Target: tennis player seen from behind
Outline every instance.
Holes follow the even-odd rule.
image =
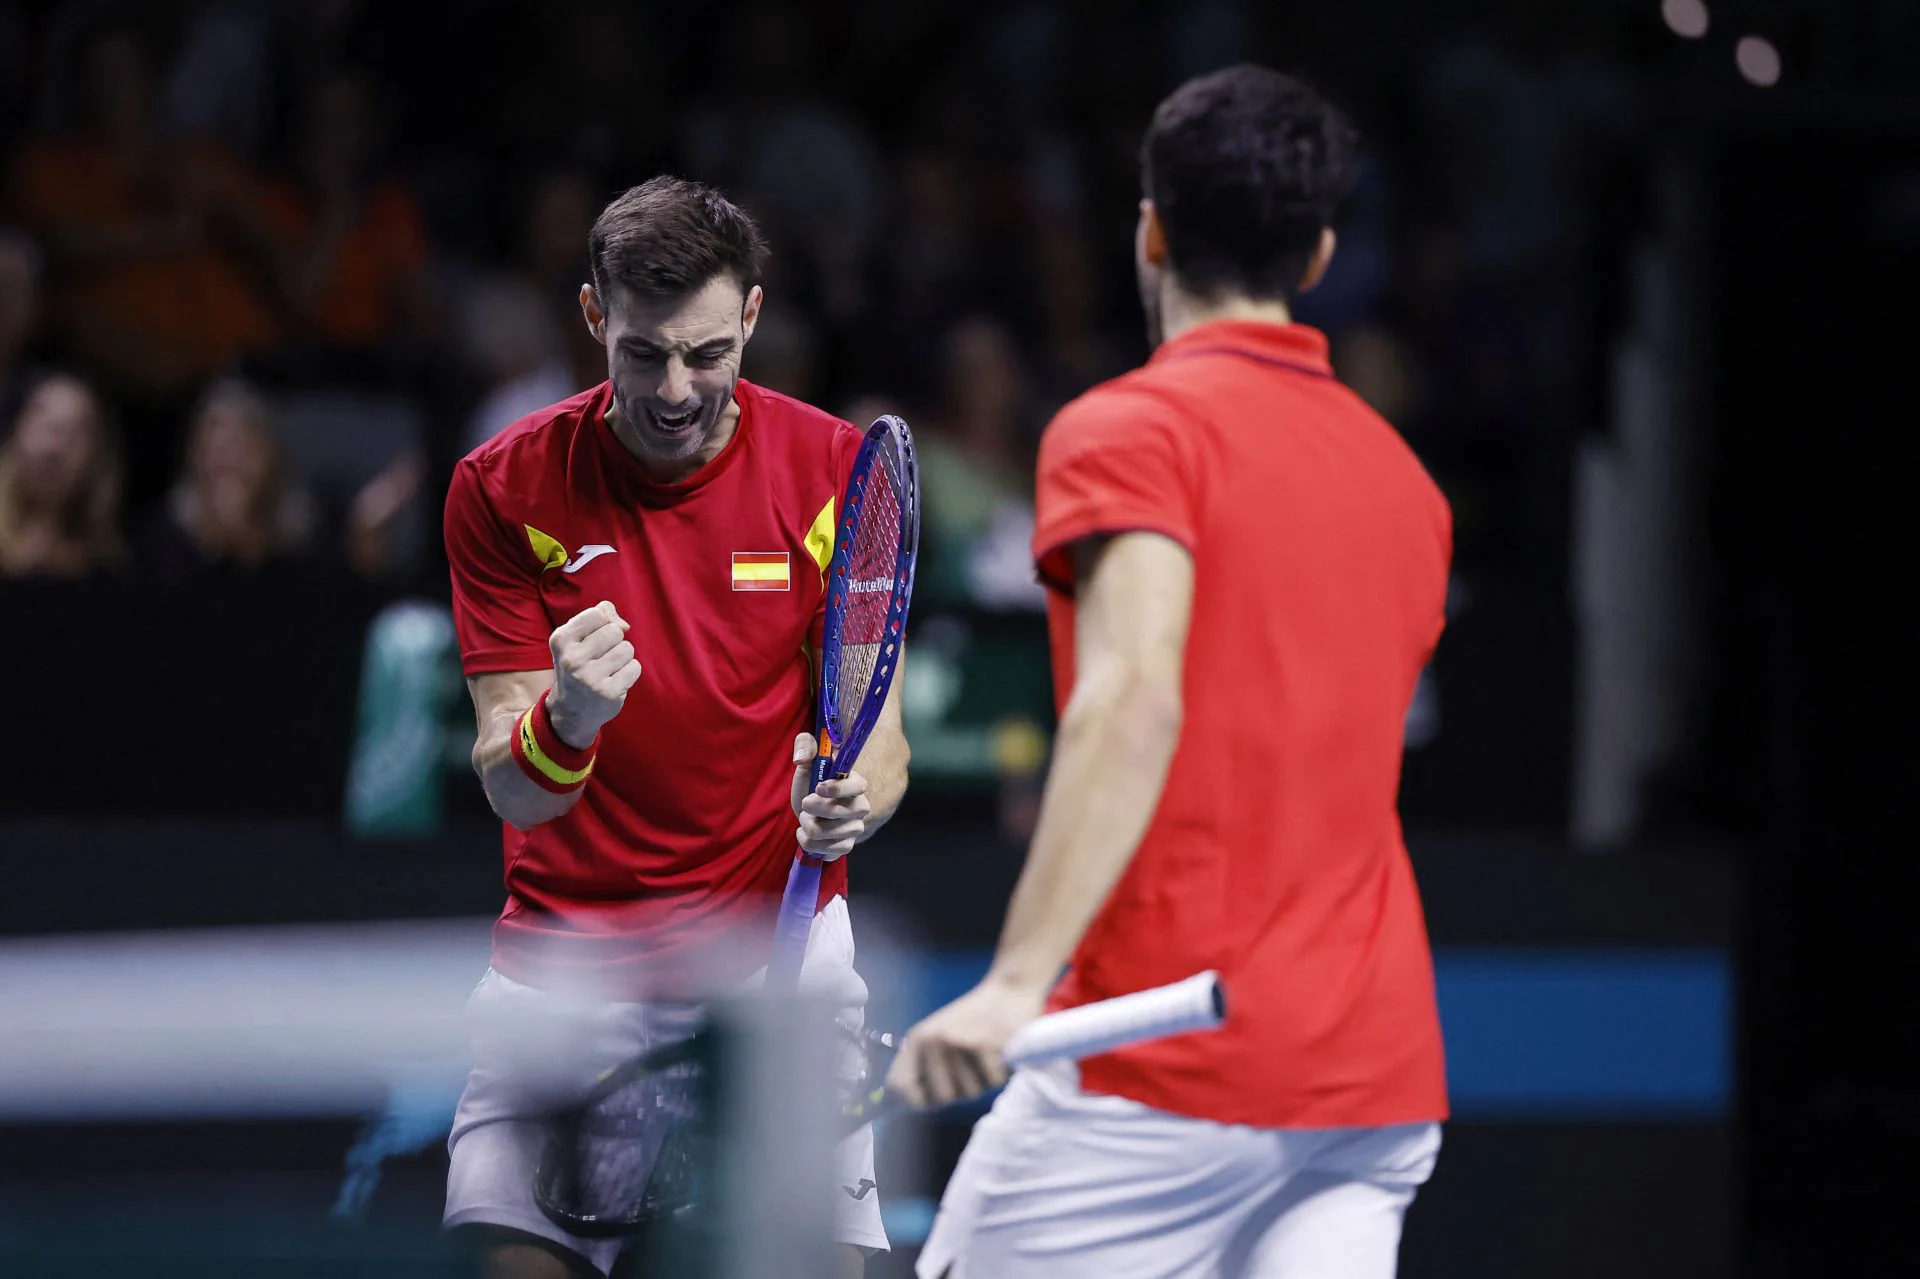
[[[553,987],[589,984],[607,996],[586,1036],[606,1049],[568,1082],[582,1094],[599,1071],[693,1027],[701,995],[752,978],[768,952],[740,940],[766,938],[798,846],[829,859],[802,978],[858,1025],[867,990],[854,971],[843,856],[891,815],[905,790],[908,751],[891,698],[852,775],[807,794],[816,672],[836,509],[863,436],[848,423],[738,377],[760,307],[764,241],[751,219],[710,187],[659,177],[613,200],[590,233],[591,280],[579,295],[586,324],[608,351],[609,381],[521,420],[458,464],[445,511],[455,617],[479,732],[473,760],[504,828],[507,904],[495,928],[492,963],[473,999],[479,1012],[551,1007]],[[453,1131],[445,1223],[482,1237],[484,1274],[505,1279],[540,1279],[609,1271],[620,1244],[567,1235],[537,1209],[530,1187],[555,1096],[535,1051],[483,1030]],[[846,1273],[859,1275],[866,1252],[887,1248],[873,1180],[872,1132],[863,1130],[836,1151]]]
[[[1050,593],[1050,626],[1062,722],[1038,828],[987,978],[911,1031],[889,1082],[921,1103],[942,1103],[1000,1083],[1007,1036],[1033,1016],[1219,969],[1229,1004],[1225,1027],[1093,1058],[1075,1069],[1021,1069],[973,1133],[917,1266],[922,1278],[1387,1279],[1395,1272],[1402,1215],[1435,1162],[1447,1100],[1428,939],[1396,809],[1405,713],[1442,628],[1451,539],[1448,505],[1399,435],[1331,375],[1324,336],[1291,320],[1291,301],[1319,280],[1334,252],[1333,212],[1353,173],[1356,139],[1345,119],[1306,86],[1269,70],[1243,65],[1188,82],[1158,107],[1145,142],[1136,260],[1154,353],[1148,364],[1068,404],[1041,442],[1033,554]]]

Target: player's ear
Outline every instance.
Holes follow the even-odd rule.
[[[758,285],[754,285],[747,292],[743,303],[742,320],[743,344],[752,337],[764,299],[763,289]]]
[[[581,285],[579,300],[585,322],[590,332],[598,342],[604,345],[606,341],[606,316],[597,291],[591,283]]]
[[[1307,265],[1300,282],[1299,291],[1303,293],[1313,289],[1321,282],[1332,259],[1337,246],[1336,232],[1330,227],[1324,227],[1321,233],[1319,241]]]
[[[1164,228],[1154,204],[1150,199],[1143,198],[1140,202],[1140,215],[1136,236],[1136,245],[1140,259],[1147,265],[1157,268],[1166,267],[1167,249]]]

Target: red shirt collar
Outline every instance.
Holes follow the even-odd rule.
[[[1328,338],[1319,330],[1297,322],[1284,324],[1265,321],[1224,319],[1203,323],[1158,346],[1148,362],[1152,364],[1206,352],[1227,352],[1320,377],[1332,377]]]

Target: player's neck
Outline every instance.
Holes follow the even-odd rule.
[[[1286,325],[1294,321],[1286,301],[1279,299],[1258,299],[1235,294],[1200,297],[1168,281],[1162,286],[1160,294],[1161,342],[1170,341],[1201,325],[1217,321],[1243,321]]]
[[[605,412],[605,419],[615,438],[655,484],[668,485],[682,482],[690,478],[722,452],[738,429],[740,411],[738,400],[733,399],[722,414],[711,435],[697,452],[685,458],[666,461],[650,456],[637,448],[620,414],[617,401],[609,403]]]

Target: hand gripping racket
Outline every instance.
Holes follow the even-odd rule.
[[[812,769],[810,790],[831,777],[844,777],[851,771],[880,713],[898,667],[913,582],[919,530],[920,492],[913,442],[906,422],[891,415],[878,418],[866,433],[846,488],[826,583],[827,598],[815,726],[819,752]],[[777,994],[795,991],[817,901],[823,859],[803,852],[795,858],[777,917],[765,988]]]

